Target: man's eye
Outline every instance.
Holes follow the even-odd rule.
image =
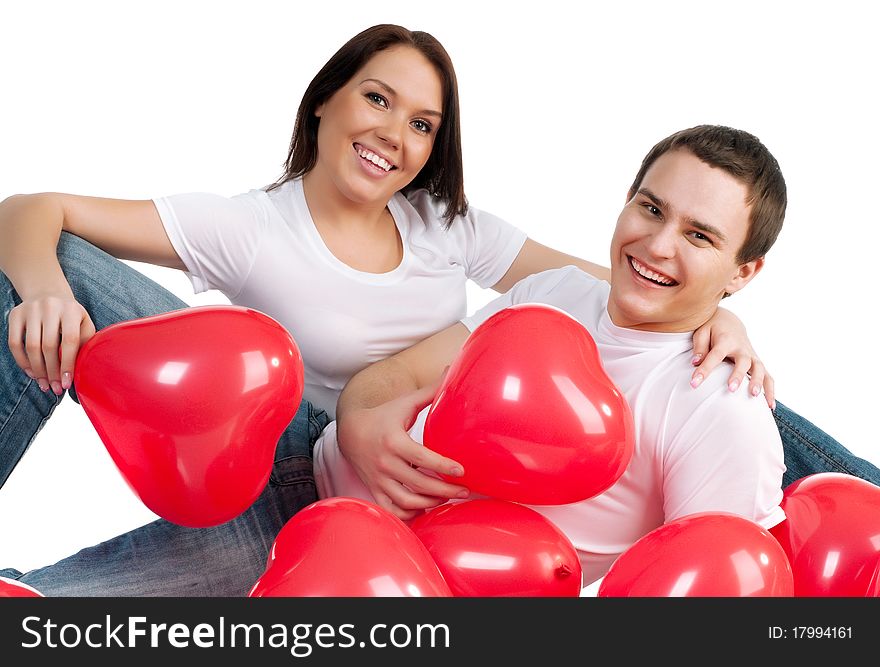
[[[692,231],[691,234],[692,238],[699,242],[703,244],[712,244],[711,238],[700,232],[696,231]]]
[[[649,203],[644,204],[644,206],[647,211],[652,215],[656,217],[660,217],[661,213],[660,209],[654,205]]]
[[[371,92],[366,94],[366,96],[369,100],[375,104],[384,108],[388,108],[388,102],[381,94]]]

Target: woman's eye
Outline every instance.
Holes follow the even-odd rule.
[[[384,108],[388,108],[388,103],[386,99],[380,94],[371,92],[366,94],[366,96],[369,100],[375,104]]]
[[[425,121],[421,120],[414,120],[411,124],[415,129],[421,133],[426,134],[430,133],[432,129],[431,125]]]

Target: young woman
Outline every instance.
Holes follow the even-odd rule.
[[[278,444],[270,482],[256,503],[233,521],[212,528],[188,529],[160,520],[26,575],[9,569],[0,571],[52,596],[243,596],[262,572],[274,536],[296,511],[316,499],[311,463],[311,446],[335,411],[335,399],[350,376],[372,361],[383,358],[451,324],[466,314],[466,279],[501,292],[535,271],[571,264],[607,278],[604,268],[537,244],[506,222],[469,206],[463,190],[456,75],[446,51],[430,34],[381,24],[365,30],[346,43],[313,78],[300,105],[284,174],[274,185],[230,198],[192,193],[145,201],[124,201],[51,193],[15,196],[0,204],[0,290],[3,300],[3,327],[9,343],[0,354],[0,483],[4,482],[68,388],[75,392],[74,362],[78,348],[97,331],[115,322],[183,308],[187,304],[117,259],[144,261],[187,271],[196,290],[219,289],[234,303],[258,309],[277,319],[292,333],[303,353],[306,385],[302,405]],[[698,337],[703,363],[694,373],[708,374],[727,355],[737,360],[730,382],[739,384],[751,371],[750,389],[772,401],[772,382],[753,353],[738,320],[728,313]],[[708,350],[709,339],[723,341]]]

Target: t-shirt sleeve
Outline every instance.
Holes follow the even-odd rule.
[[[253,265],[266,222],[266,216],[255,196],[250,193],[229,198],[209,193],[188,193],[153,199],[170,241],[183,262],[196,293],[216,288],[231,299],[239,293]]]
[[[525,233],[504,220],[487,212],[471,208],[466,216],[459,222],[469,241],[466,247],[466,275],[482,288],[490,288],[501,280],[515,260],[527,238]]]
[[[450,242],[456,246],[457,259],[463,266],[467,277],[483,288],[491,288],[504,276],[516,258],[527,238],[525,232],[501,218],[471,206],[465,215],[456,216],[448,232]],[[442,216],[446,204],[423,189],[406,195],[409,201],[424,219],[432,224],[443,224]]]
[[[665,522],[671,521],[696,512],[713,511],[727,511],[749,518],[768,529],[786,518],[780,504],[782,497],[782,477],[785,470],[781,439],[772,417],[766,407],[741,396],[726,394],[717,401],[709,401],[698,407],[693,415],[673,438],[667,458],[662,464],[665,470],[663,488]]]

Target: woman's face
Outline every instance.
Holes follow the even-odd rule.
[[[426,163],[431,153],[442,117],[443,88],[441,78],[436,69],[419,51],[407,46],[395,46],[377,53],[341,88],[314,111],[320,119],[318,130],[318,156],[313,175],[329,180],[343,196],[355,203],[385,205],[392,195],[411,182]]]

